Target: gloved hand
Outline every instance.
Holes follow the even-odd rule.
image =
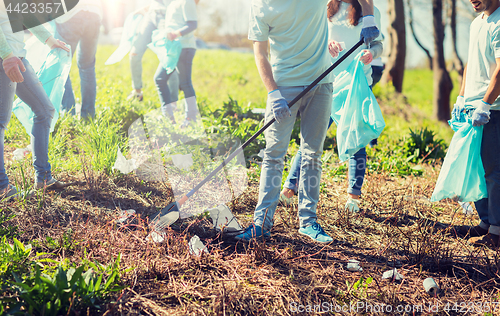
[[[363,17],[363,27],[360,34],[360,39],[364,39],[365,44],[369,47],[369,45],[372,41],[378,37],[380,33],[375,22],[375,17],[372,15],[368,15]]]
[[[484,125],[488,123],[490,118],[490,110],[491,104],[489,104],[481,100],[482,101],[477,101],[473,102],[476,103],[475,109],[472,115],[472,125],[475,126],[480,126]]]
[[[273,114],[275,118],[278,123],[284,119],[291,116],[291,112],[286,101],[282,96],[279,90],[277,89],[273,91],[272,91],[268,94],[268,98],[267,100],[268,106],[270,106],[273,112]]]
[[[351,198],[349,198],[345,206],[345,210],[350,211],[348,212],[356,213],[360,211],[359,204],[360,204],[360,200]]]
[[[452,118],[455,120],[459,121],[460,119],[460,113],[464,110],[465,106],[465,101],[464,96],[458,96],[456,102],[452,111]]]
[[[19,83],[24,81],[24,79],[20,71],[25,72],[26,70],[23,63],[20,58],[19,58],[15,56],[11,53],[9,56],[4,59],[3,60],[2,65],[5,72],[8,77],[12,82],[16,82]]]

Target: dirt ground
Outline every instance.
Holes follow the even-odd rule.
[[[131,174],[112,179],[83,171],[76,185],[59,192],[46,192],[27,202],[8,202],[3,209],[16,215],[9,224],[19,226],[22,242],[38,241],[36,251],[51,253],[56,260],[67,259],[78,264],[84,258],[110,264],[121,252],[122,282],[126,287],[106,307],[105,315],[284,315],[325,313],[348,315],[396,314],[401,315],[483,315],[487,312],[500,316],[500,308],[495,312],[500,287],[498,252],[469,245],[465,239],[455,237],[453,225],[477,224],[477,216],[464,216],[458,203],[449,200],[431,204],[426,197],[430,197],[439,171],[427,166],[423,177],[393,177],[382,174],[368,174],[365,179],[361,213],[354,214],[344,211],[346,181],[325,177],[317,212],[320,225],[335,239],[330,245],[317,244],[298,234],[297,198],[292,206],[278,205],[271,238],[257,243],[244,244],[214,230],[210,217],[204,215],[178,221],[167,230],[167,239],[158,244],[144,240],[148,233],[147,217],[173,200],[169,185],[156,183],[143,183]],[[228,205],[243,226],[250,224],[258,195],[258,183],[253,179],[244,193]],[[196,233],[210,251],[208,255],[194,256],[189,253],[188,242]],[[137,216],[126,225],[116,225],[119,210],[135,209]],[[431,276],[442,290],[433,298],[424,290],[423,281]],[[61,247],[53,249],[44,242],[49,237],[61,241],[70,231],[71,238]],[[402,281],[382,280],[382,273],[395,268],[403,277]],[[359,260],[362,272],[351,272],[345,267],[350,259]],[[62,180],[76,180],[68,175],[60,175]],[[93,311],[79,311],[86,314]]]

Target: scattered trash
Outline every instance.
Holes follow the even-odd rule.
[[[382,276],[382,279],[389,279],[392,281],[400,281],[405,277],[398,272],[396,268],[392,269],[385,272],[384,272]]]
[[[117,150],[117,158],[113,167],[112,166],[113,171],[115,169],[119,170],[122,174],[127,174],[137,169],[136,162],[136,160],[134,159],[127,160],[122,153],[119,147]]]
[[[156,243],[160,243],[164,241],[166,236],[167,235],[163,232],[157,231],[158,230],[154,230],[146,237],[146,241],[151,241]]]
[[[409,195],[403,196],[403,198],[405,201],[412,201],[424,203],[428,204],[432,204],[431,200],[428,198],[424,196],[407,196]]]
[[[136,211],[132,209],[128,209],[130,210],[123,210],[120,212],[120,216],[116,221],[117,224],[122,224],[126,222],[129,218],[136,214]]]
[[[356,260],[352,259],[351,258],[347,264],[347,270],[353,272],[361,272],[364,270],[359,265],[360,262]]]
[[[459,203],[462,209],[462,213],[466,215],[470,215],[474,214],[474,210],[470,202],[460,202],[459,200],[458,204]]]
[[[435,297],[435,296],[439,293],[440,289],[437,284],[433,278],[429,277],[430,278],[425,279],[423,283],[424,288],[426,292],[430,295]]]
[[[182,155],[183,154],[178,154],[176,155],[172,155],[171,157],[175,166],[180,169],[187,170],[189,170],[192,165],[193,165],[193,161],[192,154]]]
[[[205,245],[201,242],[200,238],[196,235],[194,236],[193,236],[189,242],[189,247],[190,253],[197,256],[201,256],[201,255],[204,251],[206,254],[210,254],[209,253]]]
[[[31,144],[24,148],[19,148],[15,150],[14,149],[13,156],[16,161],[18,161],[23,160],[25,156],[32,152],[32,146]]]
[[[221,231],[228,232],[238,232],[242,230],[242,228],[230,210],[225,204],[222,204],[217,207],[208,210],[213,222],[214,228]]]

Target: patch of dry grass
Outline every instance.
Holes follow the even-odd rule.
[[[163,184],[150,183],[144,185],[131,175],[113,179],[95,175],[91,184],[85,182],[57,193],[46,192],[42,203],[11,202],[7,207],[17,215],[10,224],[19,226],[22,242],[35,242],[38,251],[49,252],[55,260],[69,259],[72,263],[85,259],[107,264],[113,262],[118,254],[122,253],[123,283],[128,287],[107,305],[106,315],[292,315],[296,304],[308,305],[329,304],[333,306],[364,304],[398,306],[440,304],[440,314],[461,314],[453,311],[443,312],[446,303],[498,301],[498,252],[471,247],[464,239],[454,237],[452,225],[472,224],[477,218],[464,217],[455,203],[448,201],[432,204],[423,197],[431,195],[437,175],[437,170],[427,168],[425,177],[396,178],[380,174],[366,175],[362,212],[353,215],[343,210],[345,183],[326,181],[318,208],[318,220],[335,241],[327,245],[316,244],[297,234],[298,224],[296,204],[289,207],[278,206],[271,238],[263,242],[247,244],[237,243],[213,230],[210,220],[202,216],[179,221],[168,229],[166,241],[158,245],[147,241],[147,217],[169,202],[164,196],[173,196],[170,188]],[[252,182],[244,193],[229,205],[242,225],[250,224],[257,198],[257,183]],[[196,233],[208,247],[210,254],[197,257],[189,254],[188,241]],[[439,297],[432,298],[425,292],[421,282],[432,276],[443,290]],[[136,219],[124,226],[116,226],[118,210],[136,209]],[[405,276],[402,282],[385,282],[381,277],[383,272],[395,268]],[[62,243],[69,230],[71,234],[70,242],[58,248],[49,247],[45,241],[48,236]],[[360,260],[363,272],[348,272],[345,267],[349,259]],[[353,286],[360,278],[365,286]],[[471,311],[468,315],[485,314]],[[373,278],[373,282],[366,284],[367,278]],[[351,310],[341,314],[356,314]]]

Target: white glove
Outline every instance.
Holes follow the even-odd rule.
[[[345,210],[347,210],[353,213],[356,213],[360,211],[359,204],[360,204],[360,200],[351,198],[350,197],[345,206]]]

